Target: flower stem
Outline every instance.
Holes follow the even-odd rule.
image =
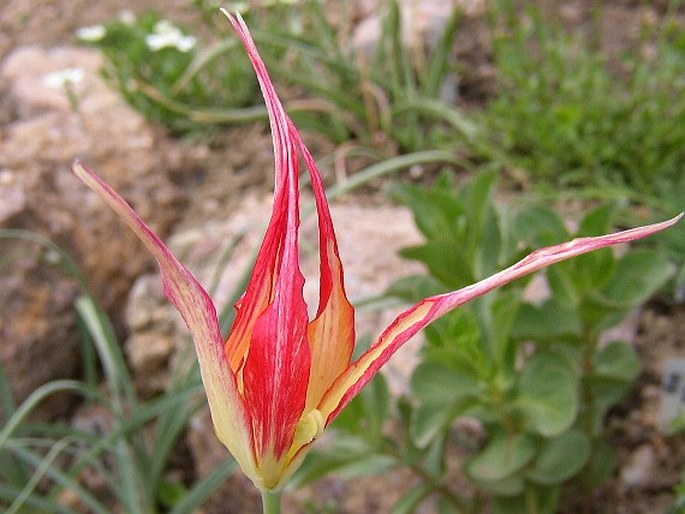
[[[281,491],[261,490],[262,501],[263,509],[263,514],[280,514],[281,510]]]

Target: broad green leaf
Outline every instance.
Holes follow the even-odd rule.
[[[636,379],[642,368],[642,363],[633,346],[625,342],[618,341],[614,341],[595,354],[593,359],[594,363],[593,375],[611,378],[631,384]]]
[[[613,226],[613,222],[616,212],[616,203],[607,203],[593,209],[586,213],[580,223],[576,236],[578,237],[591,236],[603,233],[608,233]]]
[[[548,514],[553,514],[557,512],[561,489],[559,486],[536,486],[532,484],[527,484],[525,492],[514,497],[508,496],[499,496],[494,499],[493,506],[493,510],[495,514],[520,514],[525,513]]]
[[[478,391],[477,383],[465,376],[439,363],[425,362],[418,367],[412,376],[411,383],[412,391],[419,400],[419,404],[412,413],[410,432],[412,439],[418,447],[425,448],[445,426],[465,408],[470,405],[466,400]]]
[[[464,207],[455,194],[451,184],[444,184],[444,178],[442,183],[438,183],[434,188],[430,189],[423,187],[401,184],[397,184],[392,187],[390,192],[393,198],[409,207],[413,213],[417,226],[424,236],[429,239],[454,237],[459,235],[455,223],[464,216]]]
[[[399,252],[402,257],[419,261],[427,266],[431,274],[451,289],[458,289],[476,281],[473,268],[473,264],[462,246],[456,240],[445,240],[431,239],[423,245],[405,248]]]
[[[579,430],[573,429],[544,443],[531,467],[526,474],[527,478],[537,483],[547,485],[560,484],[577,474],[587,464],[591,451],[591,443],[588,437]]]
[[[425,449],[422,462],[424,470],[431,474],[433,476],[443,476],[445,472],[447,455],[446,448],[447,437],[436,437],[431,441],[429,446]]]
[[[563,221],[556,212],[546,208],[540,207],[532,207],[520,213],[516,218],[514,224],[514,230],[516,235],[519,239],[527,241],[532,247],[537,248],[557,244],[569,239],[570,235],[567,230]]]
[[[348,432],[362,435],[369,439],[378,440],[390,409],[390,398],[386,380],[382,374],[378,374],[366,388],[352,401],[335,421],[332,427]]]
[[[579,336],[582,328],[579,317],[574,310],[557,302],[554,297],[538,305],[524,303],[519,310],[512,333],[514,337],[520,340],[533,340],[537,342],[553,342],[563,338],[575,337]]]
[[[601,440],[593,445],[591,456],[584,472],[579,477],[582,486],[595,488],[607,482],[612,477],[615,466],[615,456],[613,448],[606,442]]]
[[[416,302],[433,295],[444,293],[450,290],[433,277],[429,275],[411,275],[399,279],[392,284],[385,293],[389,296],[393,296],[411,302]]]
[[[674,272],[674,266],[660,253],[648,250],[633,250],[619,261],[612,279],[602,291],[603,297],[612,304],[627,309],[634,307],[644,302],[652,296],[657,290],[661,288]]]
[[[520,296],[516,291],[499,292],[499,293],[492,303],[490,308],[491,318],[489,326],[485,329],[489,331],[491,348],[491,352],[496,361],[498,367],[508,369],[515,359],[516,345],[512,338],[512,331],[517,318],[518,312],[521,306]]]
[[[497,480],[479,480],[473,477],[470,477],[478,487],[486,490],[491,494],[496,496],[500,495],[510,497],[520,494],[523,490],[525,485],[525,481],[522,474],[514,474],[505,478]]]
[[[440,363],[434,362],[424,362],[417,367],[411,378],[411,387],[414,394],[421,402],[436,405],[446,405],[451,404],[467,395],[475,393],[478,389],[477,383],[467,377]]]
[[[578,257],[572,260],[560,264],[559,266],[570,270],[571,279],[576,290],[581,295],[587,292],[604,286],[613,276],[617,265],[617,261],[611,249],[605,248]]]
[[[432,485],[423,483],[413,487],[403,494],[401,498],[394,505],[391,512],[393,514],[410,514],[414,513],[416,508],[420,505],[433,490]]]
[[[518,386],[518,394],[515,402],[517,407],[523,414],[527,420],[530,429],[546,437],[553,437],[567,430],[575,419],[578,409],[577,381],[573,370],[565,357],[557,353],[547,352],[536,354],[527,362],[520,379]]]
[[[378,374],[362,392],[359,396],[361,397],[364,407],[365,417],[368,421],[367,429],[375,433],[381,433],[386,420],[390,412],[390,394],[386,379],[382,374]]]
[[[513,435],[502,433],[493,438],[487,446],[469,462],[466,469],[468,474],[477,481],[492,482],[501,480],[510,477],[531,461],[536,451],[534,438],[528,434],[521,434]]]
[[[465,396],[450,404],[439,404],[423,403],[414,409],[411,420],[410,433],[412,440],[417,447],[424,448],[430,444],[435,438],[452,420],[461,415],[469,414],[481,419],[486,417],[491,418],[483,414],[481,407],[485,408],[479,400],[474,396]]]
[[[468,219],[467,243],[470,255],[475,255],[478,246],[482,242],[486,227],[487,221],[493,222],[488,215],[492,207],[491,197],[496,182],[497,174],[493,171],[482,172],[477,175],[467,187],[462,190],[462,196]]]
[[[572,311],[577,309],[582,299],[582,295],[578,290],[578,285],[575,280],[574,272],[573,268],[568,266],[569,262],[564,262],[555,265],[546,270],[545,274],[555,302],[564,307]]]
[[[476,275],[480,278],[484,278],[502,269],[515,260],[508,261],[504,260],[510,256],[506,254],[505,243],[501,225],[501,220],[494,208],[490,208],[481,236],[477,243],[477,258]]]
[[[448,313],[445,317],[426,327],[425,332],[429,344],[426,349],[426,360],[443,363],[457,373],[465,375],[474,380],[488,378],[493,372],[494,362],[486,347],[478,317],[471,306]]]
[[[593,416],[592,424],[596,433],[601,432],[603,420],[606,410],[622,399],[629,391],[642,368],[642,364],[633,347],[629,343],[614,341],[593,356],[593,369],[583,379],[586,390],[592,395],[594,409],[586,414]]]

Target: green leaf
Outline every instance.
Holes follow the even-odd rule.
[[[411,420],[410,433],[415,444],[420,448],[426,447],[435,436],[441,430],[461,411],[460,406],[466,407],[463,401],[475,393],[478,389],[476,382],[440,363],[426,362],[418,366],[411,378],[411,386],[413,392],[419,401],[419,405],[414,409]]]
[[[489,171],[480,172],[462,192],[462,197],[466,210],[465,212],[468,219],[468,228],[467,232],[468,238],[467,243],[470,255],[475,255],[478,246],[482,242],[488,221],[493,222],[489,215],[492,209],[492,204],[491,197],[496,183],[497,175],[493,169]]]
[[[160,502],[165,506],[172,507],[181,502],[188,493],[187,487],[181,483],[174,481],[166,480],[162,480],[158,486],[157,496]]]
[[[396,460],[391,457],[374,452],[369,447],[363,452],[354,451],[342,456],[338,451],[334,452],[322,451],[313,451],[308,454],[302,465],[288,482],[288,488],[298,488],[317,480],[331,473],[335,473],[346,479],[350,479],[385,472],[396,464]]]
[[[512,331],[514,337],[520,340],[533,340],[537,342],[553,342],[562,338],[575,337],[579,336],[582,328],[578,314],[568,306],[560,304],[554,297],[538,305],[524,303],[519,310],[515,325]]]
[[[468,474],[477,481],[489,482],[498,481],[509,477],[524,467],[534,456],[536,451],[534,438],[525,433],[514,435],[503,433],[494,437],[486,447],[469,462],[466,469]]]
[[[355,434],[361,434],[367,439],[376,441],[380,439],[384,423],[390,413],[390,396],[386,380],[382,374],[378,374],[371,382],[342,412],[334,422],[333,427]]]
[[[527,484],[526,488],[524,493],[513,496],[499,496],[494,498],[493,507],[494,514],[518,514],[525,513],[548,514],[553,514],[557,512],[561,490],[559,486],[546,487]]]
[[[611,230],[617,207],[615,203],[607,203],[588,211],[581,221],[576,237],[591,236],[607,233]]]
[[[391,512],[393,514],[411,514],[415,512],[415,510],[432,491],[433,489],[432,485],[428,484],[420,484],[411,488],[406,492],[402,496],[394,505]]]
[[[519,239],[527,241],[533,248],[539,248],[560,243],[569,239],[569,234],[562,219],[553,211],[549,209],[541,207],[532,207],[520,213],[516,218],[514,222],[514,232]]]
[[[510,291],[504,292],[500,291],[495,297],[490,309],[491,317],[486,328],[489,332],[489,336],[491,347],[491,352],[499,368],[510,369],[513,365],[515,359],[516,345],[511,336],[518,312],[521,306],[520,296],[517,291]]]
[[[431,274],[451,289],[458,289],[476,281],[470,256],[466,253],[464,247],[456,240],[442,240],[432,239],[422,245],[404,248],[399,252],[402,257],[419,261],[426,265]]]
[[[596,376],[600,376],[626,382],[630,384],[636,379],[642,368],[642,363],[633,346],[625,342],[618,341],[614,341],[595,354],[593,374]]]
[[[433,277],[428,275],[412,275],[406,277],[400,278],[391,285],[385,293],[389,296],[393,296],[414,303],[433,295],[444,293],[450,290]]]
[[[593,397],[594,409],[586,414],[592,416],[592,423],[595,433],[601,433],[603,419],[607,410],[623,398],[630,390],[642,367],[642,363],[630,344],[622,342],[613,342],[595,354],[593,361],[593,368],[583,379],[586,390]]]
[[[453,191],[453,185],[445,173],[440,182],[430,189],[404,184],[395,184],[390,191],[391,196],[411,209],[417,226],[424,236],[428,239],[447,239],[458,235],[460,225],[459,221],[464,219],[464,206]]]
[[[541,448],[532,466],[525,476],[536,483],[547,485],[560,484],[577,474],[588,462],[591,452],[591,443],[588,437],[580,430],[573,429],[545,442]]]
[[[443,363],[458,373],[465,375],[475,380],[483,379],[491,375],[495,364],[485,345],[482,328],[477,315],[472,308],[468,307],[449,313],[426,328],[425,333],[429,343],[426,349],[426,360]]]
[[[515,402],[517,407],[527,419],[530,429],[546,437],[552,437],[561,433],[568,429],[575,419],[578,409],[577,379],[573,370],[567,359],[560,354],[549,352],[536,354],[528,361],[518,384],[518,394]]]
[[[497,480],[479,480],[473,477],[470,478],[481,488],[484,489],[493,495],[511,497],[519,494],[524,490],[525,482],[522,474],[515,474],[505,478]]]
[[[604,287],[602,294],[606,301],[620,308],[630,309],[643,303],[662,287],[675,271],[673,265],[660,253],[649,250],[633,250],[619,261],[611,281]]]
[[[595,488],[605,483],[612,477],[615,466],[615,454],[613,448],[605,440],[594,443],[589,461],[584,471],[579,477],[582,486],[587,487]]]
[[[476,244],[477,249],[476,254],[477,258],[476,263],[476,275],[481,279],[491,275],[515,261],[515,259],[511,260],[505,260],[511,256],[506,253],[510,249],[505,246],[504,234],[501,227],[502,223],[501,217],[497,215],[495,209],[491,207],[488,212],[486,221],[479,239]]]

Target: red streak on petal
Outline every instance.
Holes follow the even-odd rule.
[[[307,400],[307,409],[318,408],[321,398],[338,376],[349,366],[355,345],[355,312],[345,293],[343,267],[341,261],[329,207],[319,169],[294,125],[290,122],[290,133],[302,153],[310,175],[317,209],[319,233],[320,273],[320,297],[317,315],[309,327],[309,339],[312,351],[312,367]]]
[[[279,460],[292,445],[296,427],[304,410],[310,371],[311,355],[307,334],[308,319],[303,294],[304,279],[299,268],[299,164],[289,128],[289,121],[273,87],[272,82],[242,19],[227,15],[245,45],[258,77],[268,111],[273,138],[276,174],[276,190],[272,218],[255,266],[255,270],[246,294],[239,304],[235,328],[227,342],[227,352],[235,352],[244,359],[243,380],[246,405],[252,419],[253,445],[257,460],[274,457]]]

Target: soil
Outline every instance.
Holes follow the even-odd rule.
[[[631,394],[609,414],[607,421],[611,443],[617,450],[618,469],[612,481],[588,494],[573,489],[565,492],[562,513],[584,512],[633,514],[662,512],[673,502],[673,488],[679,481],[685,459],[685,435],[667,436],[657,428],[659,393],[666,363],[669,358],[685,355],[685,306],[653,302],[639,314],[639,324],[634,343],[644,363],[644,370]],[[96,3],[85,0],[3,0],[0,6],[0,61],[17,46],[32,44],[48,47],[73,44],[73,33],[77,28],[111,19],[124,9],[139,12],[149,9],[163,11],[172,19],[191,24],[199,18],[187,0],[100,0]],[[202,168],[198,173],[175,178],[187,191],[187,201],[180,216],[186,226],[196,226],[209,209],[214,209],[218,202],[228,211],[236,204],[247,189],[267,191],[271,186],[270,165],[264,165],[270,158],[270,142],[265,127],[232,129],[213,146],[209,146]],[[304,502],[321,507],[333,501],[339,507],[335,512],[356,513],[388,512],[392,503],[412,477],[404,470],[375,478],[345,482],[330,478],[303,494],[298,506],[291,506],[291,512],[304,511]],[[645,18],[662,16],[666,2],[653,2],[652,6],[626,0],[606,1],[602,25],[603,42],[608,52],[616,54],[638,41],[640,24]],[[467,22],[460,38],[459,54],[473,74],[467,76],[463,98],[477,108],[492,92],[490,56],[488,50],[468,43],[474,41],[487,43],[487,21],[479,20]],[[542,6],[574,28],[589,24],[594,2],[553,2],[541,0]],[[258,500],[242,479],[231,480],[223,492],[242,499],[242,506],[230,512],[257,512]],[[226,158],[242,164],[243,173],[228,180],[221,173]],[[203,510],[208,514],[226,512],[226,504],[216,497]],[[266,149],[264,158],[245,159],[245,155],[258,147]],[[644,473],[632,482],[625,477],[632,471]],[[385,202],[384,197],[374,196],[373,202]],[[263,145],[254,144],[257,139],[265,141]],[[367,196],[359,201],[369,202]]]

